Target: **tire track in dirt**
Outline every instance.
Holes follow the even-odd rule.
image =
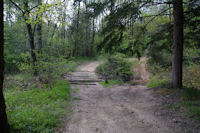
[[[151,95],[152,91],[151,89],[147,89],[146,86],[140,85],[132,86],[128,84],[122,85],[116,85],[111,88],[107,88],[103,86],[98,83],[95,85],[72,85],[72,89],[79,89],[79,93],[73,93],[74,98],[79,96],[80,100],[75,101],[74,111],[70,117],[69,121],[64,132],[69,133],[172,133],[175,131],[170,127],[170,122],[165,119],[161,116],[154,115],[159,105],[156,101],[156,99]],[[101,63],[94,61],[79,67],[78,71],[94,72],[95,68]]]

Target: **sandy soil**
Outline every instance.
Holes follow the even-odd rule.
[[[98,66],[102,63],[104,62],[97,61],[93,61],[88,63],[87,63],[84,65],[78,67],[77,70],[78,71],[92,72],[94,72],[97,66]]]
[[[147,59],[146,57],[142,57],[139,62],[138,66],[134,66],[136,67],[132,68],[133,73],[134,71],[134,75],[133,82],[136,82],[140,84],[142,83],[146,83],[148,82],[150,78],[150,74],[147,69]],[[131,58],[130,61],[134,61],[139,59],[133,58]]]
[[[67,133],[172,133],[179,132],[178,124],[166,116],[160,115],[159,110],[161,106],[156,97],[152,96],[153,89],[147,89],[146,86],[140,85],[132,86],[128,84],[120,86],[116,85],[110,88],[107,88],[97,83],[97,85],[72,85],[72,89],[77,89],[81,90],[77,93],[73,93],[73,97],[78,97],[81,99],[75,101],[74,111],[70,117],[69,121],[64,132]],[[77,71],[86,71],[93,72],[100,62],[91,62],[79,67]]]

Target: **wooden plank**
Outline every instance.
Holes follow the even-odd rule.
[[[103,80],[84,80],[78,79],[80,80],[67,80],[70,82],[99,82]]]
[[[82,85],[98,85],[93,83],[87,83],[89,84],[85,83],[72,82],[71,84]]]

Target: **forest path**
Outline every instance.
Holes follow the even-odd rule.
[[[172,129],[168,125],[169,123],[161,116],[157,113],[157,109],[160,105],[156,102],[156,98],[152,94],[152,90],[145,87],[147,86],[140,85],[132,86],[128,84],[122,85],[116,85],[112,87],[108,88],[103,86],[97,82],[92,82],[93,84],[72,84],[72,93],[73,97],[80,98],[80,100],[76,100],[72,115],[71,115],[64,132],[69,133],[173,133]],[[93,79],[95,69],[101,62],[94,61],[81,66],[77,69],[78,73],[81,72],[86,73],[87,77]],[[71,74],[76,76],[77,72]],[[85,80],[83,75],[81,80]],[[95,79],[99,79],[96,76],[95,74]],[[79,74],[79,81],[81,76]],[[73,90],[77,90],[78,88],[78,92]]]

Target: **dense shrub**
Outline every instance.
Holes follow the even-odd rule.
[[[70,71],[72,71],[76,68],[77,64],[76,62],[71,60],[71,61],[66,59],[63,57],[62,56],[60,57],[49,56],[49,55],[44,53],[40,54],[37,55],[37,62],[35,62],[35,66],[33,69],[32,62],[31,64],[29,53],[25,53],[21,54],[23,61],[18,64],[18,67],[20,71],[26,74],[29,73],[34,73],[35,68],[36,69],[38,74],[39,80],[43,83],[50,85],[51,88],[55,82],[63,77],[63,75]]]
[[[158,73],[167,71],[171,70],[171,65],[169,59],[159,58],[159,60],[156,60],[151,57],[147,60],[147,65],[148,69],[152,74],[156,75]],[[166,61],[161,61],[161,60],[165,60]]]
[[[19,56],[18,56],[11,54],[9,55],[5,54],[5,73],[10,74],[11,73],[15,73],[19,71],[18,67],[17,66],[17,62],[20,62],[21,61],[21,57]]]
[[[131,63],[126,59],[124,55],[120,54],[115,54],[117,55],[113,55],[109,57],[108,58],[106,62],[98,67],[97,67],[96,71],[105,78],[107,79],[114,80],[118,80],[127,81],[131,80],[131,79],[133,75],[133,73],[131,71]]]

